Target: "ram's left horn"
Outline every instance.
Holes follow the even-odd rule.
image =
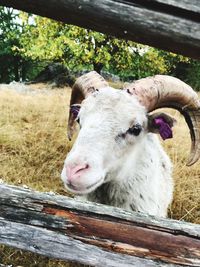
[[[187,165],[189,166],[195,163],[200,157],[200,101],[198,96],[194,90],[190,86],[178,79],[170,76],[160,75],[156,75],[156,76],[145,78],[137,81],[133,83],[129,84],[124,87],[130,94],[136,95],[141,104],[145,106],[148,113],[156,109],[166,107],[176,109],[183,115],[190,130],[191,140],[192,141],[191,148],[190,156],[188,160]]]
[[[75,130],[75,122],[76,116],[75,116],[72,108],[73,106],[81,104],[82,101],[90,94],[96,90],[108,86],[108,84],[101,75],[94,71],[93,71],[79,77],[76,81],[72,88],[71,98],[70,101],[68,125],[68,137],[70,141],[72,137]]]

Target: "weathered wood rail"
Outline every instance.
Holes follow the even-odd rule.
[[[200,0],[109,0],[55,0],[28,0],[24,1],[18,0],[0,0],[0,5],[11,7],[64,22],[95,30],[101,32],[142,43],[195,58],[200,59]]]
[[[0,243],[51,257],[67,260],[75,261],[93,266],[114,266],[118,267],[133,266],[152,266],[200,266],[200,225],[196,225],[179,221],[156,218],[142,214],[126,212],[120,209],[86,202],[85,203],[62,196],[36,192],[26,189],[18,187],[0,184]]]

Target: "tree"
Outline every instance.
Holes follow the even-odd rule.
[[[31,64],[30,60],[26,60],[22,55],[21,50],[20,52],[21,45],[20,43],[21,35],[23,32],[23,28],[24,24],[20,18],[21,13],[11,8],[0,7],[0,65],[0,70],[1,68],[0,77],[0,82],[5,82],[7,83],[14,80],[17,81],[26,79],[26,74]]]
[[[196,60],[192,60],[191,58],[190,63],[189,65],[188,63],[186,70],[185,81],[191,85],[192,87],[198,91],[200,91],[200,61]]]
[[[13,9],[0,7],[0,61],[0,69],[1,67],[0,80],[2,82],[7,82],[11,79],[14,79],[19,80],[18,69],[19,58],[13,54],[12,48],[14,44],[18,43],[17,36],[19,33],[18,29],[18,25],[16,21],[17,14],[15,13]]]
[[[21,50],[25,57],[30,58],[33,60],[41,60],[59,62],[63,62],[69,69],[74,70],[88,69],[89,70],[93,69],[100,73],[102,69],[119,74],[122,77],[134,76],[134,79],[144,77],[150,74],[163,73],[166,71],[165,63],[159,55],[156,49],[146,47],[142,45],[136,44],[131,41],[122,40],[86,29],[70,25],[65,25],[61,23],[53,21],[49,19],[35,16],[34,21],[31,25],[27,23],[23,34],[21,40],[22,49]]]
[[[200,63],[185,57],[146,46],[129,41],[115,38],[101,33],[71,25],[68,25],[45,18],[28,14],[23,12],[19,12],[6,8],[0,8],[0,24],[1,28],[0,35],[0,65],[1,69],[0,78],[0,82],[8,82],[14,79],[31,80],[44,68],[52,62],[65,64],[63,65],[73,72],[85,70],[95,70],[100,73],[103,70],[116,74],[123,80],[133,80],[152,75],[159,74],[168,74],[176,76],[192,84],[195,80],[195,87],[200,87],[199,81],[194,74],[199,72],[199,67]]]
[[[159,55],[165,60],[167,71],[168,74],[177,77],[182,80],[189,84],[195,89],[199,91],[200,89],[200,61],[172,53],[160,50]]]
[[[118,74],[122,78],[126,80],[134,80],[153,75],[158,74],[167,74],[167,69],[165,60],[159,55],[159,51],[157,49],[142,45],[134,43],[132,43],[132,46],[128,46],[124,45],[115,55],[112,60],[112,64],[110,66],[114,72]]]

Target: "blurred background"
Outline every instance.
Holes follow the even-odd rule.
[[[108,76],[125,81],[130,81],[159,73],[173,75],[187,82],[197,90],[200,88],[200,62],[192,59],[129,41],[121,40],[115,38],[104,34],[81,28],[76,26],[68,25],[45,18],[15,10],[11,8],[0,7],[0,83],[9,83],[13,81],[31,81],[35,79],[39,73],[50,65],[57,64],[57,72],[67,71],[72,75],[80,74],[85,71],[94,70]]]

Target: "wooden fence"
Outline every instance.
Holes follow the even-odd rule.
[[[114,266],[118,267],[133,266],[141,267],[166,266],[200,266],[200,226],[188,223],[173,220],[161,219],[137,213],[129,213],[117,208],[89,203],[83,203],[66,197],[35,192],[22,188],[0,184],[0,243],[51,257],[67,260],[75,261],[93,266]],[[88,28],[127,39],[147,44],[195,58],[200,59],[200,0],[194,0],[115,0],[93,0],[28,0],[24,1],[18,0],[0,0],[0,4],[72,24]]]
[[[24,1],[20,0],[0,0],[0,5],[11,7],[64,22],[80,26],[134,41],[146,44],[185,55],[191,57],[200,59],[200,0],[109,0],[47,0],[28,0]]]
[[[193,224],[179,221],[157,218],[138,213],[129,213],[117,208],[86,202],[81,202],[64,196],[41,193],[18,187],[0,184],[0,243],[55,258],[66,260],[75,261],[93,266],[114,266],[118,267],[131,266],[149,267],[158,266],[200,266],[200,225]]]

